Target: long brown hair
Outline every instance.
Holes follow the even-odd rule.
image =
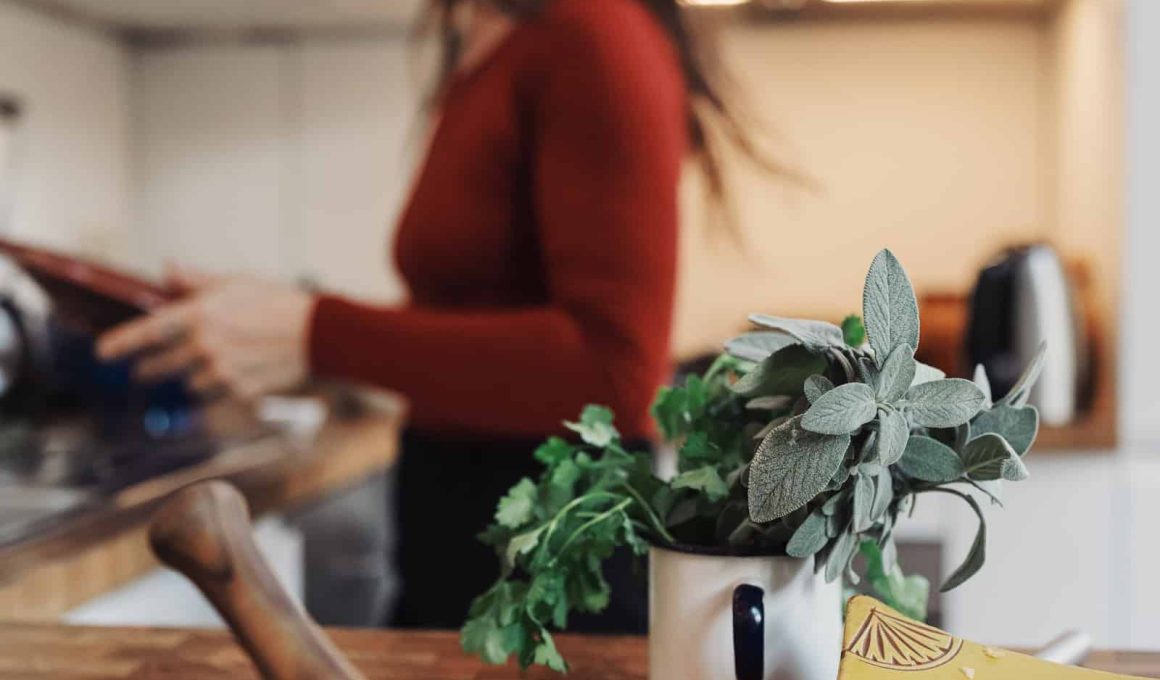
[[[730,88],[711,33],[700,26],[694,26],[678,0],[635,0],[646,7],[662,27],[677,52],[688,98],[686,106],[691,150],[701,167],[709,194],[717,205],[723,205],[726,191],[722,162],[722,143],[730,145],[745,157],[770,173],[801,182],[807,181],[798,172],[781,163],[760,149],[749,131],[751,121],[743,119],[733,98],[725,94]],[[472,0],[434,0],[431,18],[440,36],[441,81],[446,81],[457,68],[462,50],[462,37],[455,20],[455,9]],[[483,0],[496,9],[518,19],[531,18],[552,0]]]

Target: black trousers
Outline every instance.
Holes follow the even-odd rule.
[[[404,436],[396,490],[398,529],[396,562],[402,586],[391,627],[448,629],[462,626],[472,600],[495,583],[501,566],[493,548],[483,544],[475,537],[491,522],[499,499],[522,477],[538,478],[544,468],[531,457],[539,441],[488,441],[435,437],[409,430]],[[642,634],[647,631],[647,587],[644,560],[635,563],[628,551],[620,551],[606,564],[605,575],[613,589],[609,608],[600,615],[574,615],[569,618],[569,631]]]

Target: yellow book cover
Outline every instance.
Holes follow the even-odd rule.
[[[941,630],[910,619],[869,597],[859,596],[851,599],[847,606],[843,647],[838,680],[1109,680],[1129,677],[1048,662],[1029,656],[965,641]]]

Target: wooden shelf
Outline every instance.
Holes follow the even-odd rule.
[[[1088,337],[1093,378],[1090,405],[1074,423],[1064,426],[1042,426],[1033,451],[1037,453],[1064,453],[1109,452],[1117,445],[1117,422],[1114,345],[1109,323],[1091,310],[1096,308],[1091,304],[1083,304],[1082,308],[1089,311],[1083,323]],[[945,371],[948,375],[967,378],[971,377],[972,368],[966,365],[964,342],[968,318],[968,302],[965,295],[953,293],[936,293],[921,295],[919,303],[922,322],[922,340],[918,358]],[[1084,276],[1077,278],[1081,300],[1085,298]]]

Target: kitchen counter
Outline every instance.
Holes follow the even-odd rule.
[[[258,679],[258,675],[242,650],[225,631],[170,629],[87,628],[55,625],[24,625],[0,624],[0,676],[14,680],[80,680],[84,679],[135,680],[163,678],[172,680]],[[334,641],[369,680],[515,680],[521,677],[515,666],[491,667],[460,652],[455,632],[405,632],[366,630],[329,630]],[[555,637],[564,655],[573,663],[572,671],[564,677],[537,667],[526,678],[566,678],[570,680],[644,680],[647,676],[647,645],[644,638],[561,635]],[[1160,653],[1097,652],[1091,657],[1088,666],[1118,673],[1160,678]]]
[[[270,434],[227,448],[205,462],[126,488],[93,509],[64,520],[27,539],[0,547],[0,621],[52,621],[79,605],[130,582],[158,566],[149,549],[146,536],[148,522],[153,512],[171,493],[191,483],[214,478],[229,480],[245,493],[255,516],[299,506],[353,485],[389,467],[396,457],[402,410],[392,399],[360,399],[358,409],[331,408],[332,415],[308,444],[296,443],[292,436]],[[1,665],[0,676],[7,677]]]

